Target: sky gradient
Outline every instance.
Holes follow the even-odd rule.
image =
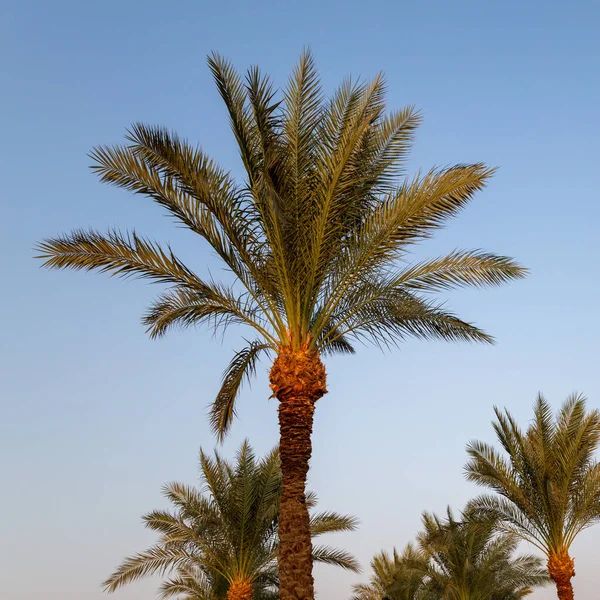
[[[198,449],[216,445],[205,416],[232,351],[241,347],[240,330],[216,340],[205,329],[173,333],[161,341],[150,341],[138,321],[159,287],[92,274],[42,271],[31,250],[38,240],[77,228],[131,228],[167,243],[202,275],[221,269],[202,241],[175,226],[151,201],[99,184],[89,169],[88,151],[97,144],[119,143],[126,127],[136,121],[166,125],[195,142],[236,175],[242,174],[236,147],[204,59],[211,50],[219,50],[243,70],[257,63],[283,85],[303,46],[311,45],[328,92],[348,74],[372,78],[380,69],[387,74],[389,107],[418,106],[424,118],[409,165],[411,173],[437,165],[481,161],[500,167],[490,184],[439,236],[418,248],[416,256],[432,256],[458,248],[480,248],[515,257],[532,271],[529,279],[496,289],[444,295],[453,309],[497,337],[497,345],[490,347],[412,341],[385,356],[372,348],[360,348],[358,355],[327,360],[329,393],[317,405],[310,487],[319,495],[321,508],[353,514],[361,520],[360,531],[331,539],[356,554],[366,570],[362,577],[317,567],[316,588],[319,599],[346,600],[352,583],[367,579],[370,556],[382,549],[404,546],[419,529],[421,510],[459,509],[478,490],[464,481],[465,444],[474,437],[492,442],[492,406],[506,406],[525,425],[538,390],[556,407],[574,390],[587,395],[593,408],[600,404],[598,369],[600,321],[597,317],[600,207],[597,182],[600,130],[599,5],[591,2],[481,2],[285,1],[229,2],[105,0],[101,2],[0,1],[0,60],[4,84],[1,96],[2,250],[0,421],[1,510],[5,516],[0,551],[0,579],[6,600],[100,600],[100,583],[126,555],[143,549],[154,540],[139,521],[144,512],[165,506],[159,490],[166,480],[196,481]],[[241,396],[238,419],[221,452],[230,456],[246,436],[261,454],[277,443],[276,401],[268,400],[267,363],[262,363],[257,380]],[[600,526],[581,535],[574,546],[577,597],[591,598],[598,589],[597,554]],[[156,581],[146,581],[115,594],[115,600],[155,597]],[[554,598],[551,589],[534,593],[533,600]]]

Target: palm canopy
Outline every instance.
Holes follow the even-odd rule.
[[[281,477],[278,451],[274,450],[261,460],[256,458],[249,444],[245,441],[238,452],[234,464],[215,453],[213,458],[200,451],[201,489],[173,482],[165,486],[164,495],[175,507],[174,511],[153,511],[143,517],[146,526],[160,534],[159,542],[145,551],[127,558],[105,583],[105,590],[112,592],[122,586],[152,574],[171,575],[161,586],[161,598],[179,597],[183,600],[224,600],[233,583],[246,582],[251,588],[252,598],[259,600],[276,600],[278,577],[276,560],[278,545],[277,527],[281,489]],[[331,532],[353,531],[358,523],[354,518],[331,512],[312,512],[310,522],[312,539]],[[357,571],[358,565],[355,559],[345,551],[322,545],[313,547],[313,557],[315,561]],[[314,509],[317,500],[313,493],[306,498],[309,509]]]
[[[446,519],[441,519],[436,515],[425,513],[423,519],[424,530],[419,536],[419,546],[428,559],[425,570],[424,597],[434,599],[463,600],[517,600],[532,593],[534,587],[548,583],[548,578],[541,559],[532,555],[514,556],[520,540],[513,534],[496,534],[497,522],[495,518],[479,518],[465,511],[461,520],[456,520],[449,508]]]
[[[508,533],[497,535],[495,518],[481,518],[474,513],[465,512],[459,521],[448,508],[446,519],[442,519],[434,514],[423,513],[423,529],[417,538],[416,546],[409,544],[400,556],[394,549],[392,558],[385,552],[376,556],[372,562],[373,574],[370,584],[355,587],[355,600],[517,600],[531,594],[534,587],[546,584],[549,580],[539,558],[530,555],[515,556],[519,540],[514,534]]]
[[[425,600],[423,592],[423,570],[426,564],[426,559],[423,553],[410,543],[400,555],[395,548],[391,555],[385,551],[375,555],[371,562],[372,575],[369,583],[355,585],[353,589],[354,593],[352,600],[381,600],[385,598],[389,600]]]
[[[261,352],[304,347],[324,353],[353,352],[356,340],[386,345],[398,343],[408,336],[490,342],[490,336],[446,310],[430,294],[461,286],[486,287],[524,276],[525,270],[509,258],[480,251],[457,250],[445,256],[410,264],[407,257],[412,245],[431,236],[457,214],[488,181],[494,170],[478,163],[434,169],[399,182],[420,116],[412,107],[386,114],[384,78],[379,75],[369,82],[346,80],[329,99],[324,96],[312,55],[305,51],[282,93],[277,92],[269,78],[253,67],[243,79],[226,60],[215,53],[207,60],[227,110],[245,171],[245,180],[237,182],[199,148],[162,128],[136,124],[127,132],[127,145],[96,148],[91,155],[100,180],[151,198],[179,222],[205,239],[235,277],[231,285],[201,278],[176,257],[171,249],[134,233],[78,231],[39,244],[40,255],[47,267],[97,270],[126,277],[141,277],[170,286],[154,303],[142,319],[152,337],[161,336],[172,327],[206,324],[219,328],[238,323],[253,328],[256,338],[233,357],[214,406],[211,422],[220,436],[226,432],[234,415],[234,402],[241,383],[254,369]]]
[[[493,512],[502,519],[503,527],[518,534],[548,555],[560,554],[568,550],[577,535],[584,529],[600,521],[600,465],[594,457],[600,441],[600,410],[586,411],[586,399],[578,394],[570,396],[554,417],[551,405],[539,394],[534,407],[534,418],[526,431],[522,430],[508,411],[495,410],[496,418],[493,427],[506,457],[490,445],[476,440],[468,445],[469,461],[466,466],[467,479],[496,491],[499,496],[483,496],[473,501],[473,506],[483,512]]]

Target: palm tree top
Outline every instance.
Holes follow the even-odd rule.
[[[139,277],[170,286],[152,305],[142,320],[152,338],[163,335],[172,327],[205,324],[219,329],[236,323],[253,329],[256,338],[235,356],[229,368],[213,416],[213,426],[222,436],[231,422],[236,391],[263,351],[277,352],[283,347],[352,354],[356,341],[394,346],[409,337],[491,342],[491,336],[448,311],[434,294],[462,286],[486,287],[523,277],[527,271],[512,259],[479,250],[456,250],[447,255],[411,264],[408,257],[413,244],[430,237],[468,204],[476,192],[484,187],[495,170],[479,163],[436,168],[402,180],[406,159],[421,118],[413,106],[386,113],[384,78],[379,74],[370,82],[347,80],[328,98],[324,95],[312,54],[305,50],[283,91],[276,90],[270,78],[253,66],[243,78],[228,61],[214,52],[207,60],[226,108],[245,171],[245,180],[237,181],[198,147],[166,129],[137,123],[126,132],[126,145],[100,146],[92,150],[93,169],[102,181],[153,199],[180,223],[205,239],[236,279],[231,285],[198,276],[178,258],[172,250],[134,232],[79,230],[38,244],[39,256],[47,267],[97,270],[124,277]]]
[[[170,511],[160,510],[152,511],[143,517],[145,525],[160,535],[156,544],[142,552],[127,558],[105,582],[105,589],[110,592],[144,577],[154,574],[168,575],[161,588],[161,598],[168,598],[178,593],[188,593],[190,598],[218,600],[225,597],[229,585],[235,581],[244,581],[252,585],[257,598],[274,598],[278,580],[276,560],[278,545],[277,530],[281,489],[280,454],[276,448],[261,459],[256,457],[247,440],[240,446],[234,461],[227,460],[215,451],[213,456],[200,451],[201,482],[199,487],[174,482],[164,485],[163,493],[175,509]],[[358,524],[356,518],[331,511],[316,512],[317,497],[310,492],[307,496],[307,505],[311,512],[310,529],[313,540],[327,533],[354,531]],[[314,545],[313,560],[359,572],[357,560],[346,551],[325,545]]]
[[[409,543],[401,554],[394,549],[392,556],[385,552],[376,555],[371,563],[373,573],[370,584],[355,586],[354,600],[380,600],[386,596],[391,600],[438,600],[442,598],[461,600],[517,600],[531,594],[534,587],[547,584],[549,580],[540,558],[530,555],[516,556],[519,539],[512,533],[498,533],[496,517],[483,517],[466,509],[458,519],[449,508],[444,518],[426,511],[422,517],[423,530],[418,534],[416,544]]]
[[[600,410],[586,410],[586,398],[575,393],[569,397],[555,415],[549,403],[539,394],[534,405],[534,417],[526,430],[522,430],[509,412],[495,408],[496,419],[493,426],[504,453],[483,442],[473,441],[468,445],[469,461],[466,466],[467,478],[498,493],[498,497],[483,496],[473,501],[472,506],[482,511],[493,512],[500,516],[504,527],[519,534],[548,555],[562,555],[568,550],[576,536],[584,529],[600,521],[600,465],[594,456],[600,442]]]

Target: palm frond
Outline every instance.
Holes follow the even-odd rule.
[[[348,531],[355,531],[359,524],[357,519],[347,515],[343,515],[333,512],[323,512],[311,516],[310,523],[310,530],[313,538],[326,533],[334,533]]]
[[[449,255],[415,264],[396,276],[394,283],[407,289],[429,292],[466,286],[477,287],[497,286],[511,280],[523,278],[528,272],[509,258],[479,251],[455,251]]]
[[[422,339],[442,339],[452,341],[474,341],[492,343],[493,338],[472,324],[461,320],[438,304],[426,300],[397,287],[391,287],[386,281],[375,285],[367,281],[354,295],[348,296],[340,310],[334,317],[333,335],[322,342],[323,349],[332,342],[344,337],[362,339],[378,344],[395,345],[409,337],[416,337]]]
[[[247,95],[242,79],[230,62],[214,51],[208,58],[207,61],[216,85],[229,113],[231,127],[237,142],[242,160],[247,172],[250,181],[252,182],[257,169],[257,142],[253,133],[254,127],[247,104]]]
[[[203,288],[190,290],[182,286],[178,286],[159,296],[152,304],[141,320],[151,337],[156,338],[165,335],[168,330],[175,327],[187,328],[207,323],[215,329],[224,328],[232,324],[248,325],[260,333],[274,345],[274,339],[260,310],[253,302],[251,298],[245,297],[236,297],[232,290],[212,284],[203,284]]]
[[[358,573],[361,569],[359,564],[355,558],[349,553],[340,549],[334,549],[327,546],[313,546],[313,550],[312,555],[315,562],[341,567],[343,569]]]
[[[245,255],[251,250],[251,245],[255,240],[247,223],[240,223],[239,215],[244,214],[240,201],[240,193],[228,177],[206,157],[194,151],[175,138],[177,145],[184,147],[173,149],[172,154],[184,149],[182,163],[187,157],[192,164],[187,166],[188,173],[192,169],[194,179],[202,181],[203,185],[195,185],[200,191],[192,189],[154,160],[148,160],[149,149],[142,143],[158,139],[164,146],[172,142],[169,133],[159,128],[151,128],[137,123],[128,134],[131,146],[98,147],[92,151],[91,157],[94,161],[92,168],[102,181],[150,197],[184,225],[207,240],[216,253],[224,260],[228,267],[242,279],[247,279],[248,264],[244,263],[240,254]]]
[[[210,411],[210,419],[211,425],[219,440],[222,441],[228,431],[235,416],[235,402],[243,382],[250,379],[256,373],[256,366],[262,352],[273,348],[270,345],[258,342],[251,342],[249,346],[236,353],[224,374],[222,380],[222,385]]]
[[[146,551],[126,558],[114,573],[103,584],[105,591],[112,592],[125,585],[147,576],[157,574],[162,575],[186,563],[192,559],[185,549],[177,548],[178,549],[165,548],[161,546],[154,546]]]
[[[187,289],[203,291],[206,285],[175,256],[170,248],[164,249],[154,242],[141,238],[134,232],[124,234],[115,230],[103,235],[93,230],[88,231],[78,230],[68,235],[45,241],[38,245],[38,250],[42,253],[37,257],[44,260],[43,266],[50,268],[69,268],[77,270],[97,270],[123,277],[134,277],[150,279],[154,282],[175,284]]]

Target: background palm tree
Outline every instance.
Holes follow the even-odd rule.
[[[481,518],[473,513],[464,513],[461,520],[456,520],[449,508],[444,520],[433,514],[423,513],[423,531],[418,535],[416,548],[410,543],[400,556],[395,552],[392,558],[385,553],[376,556],[372,563],[373,575],[370,584],[363,586],[356,586],[354,600],[482,600],[517,600],[531,594],[534,587],[546,584],[548,579],[540,558],[530,555],[514,557],[520,539],[512,533],[496,534],[497,521],[493,518]]]
[[[245,441],[238,453],[234,465],[217,454],[212,458],[200,451],[202,489],[176,483],[165,485],[164,494],[175,506],[175,512],[154,511],[144,516],[144,524],[161,535],[159,541],[148,550],[125,559],[121,565],[105,583],[106,590],[112,592],[122,586],[149,575],[170,572],[171,577],[162,584],[160,598],[179,597],[184,600],[275,600],[278,596],[278,574],[276,560],[278,545],[278,522],[281,488],[280,461],[278,451],[274,450],[262,460],[257,460],[249,444]],[[310,525],[312,538],[331,532],[354,531],[357,522],[354,518],[331,512],[311,514]],[[324,546],[314,546],[313,560],[358,572],[357,561],[345,551]],[[306,502],[311,510],[316,504],[316,496],[309,494]]]
[[[263,352],[276,354],[270,372],[270,387],[279,401],[280,447],[283,478],[279,531],[280,539],[279,571],[281,600],[313,599],[312,554],[305,486],[311,452],[311,435],[315,403],[327,392],[322,353],[353,353],[356,339],[389,346],[410,337],[491,342],[490,336],[446,310],[428,294],[455,287],[496,285],[525,275],[525,270],[509,258],[479,251],[461,251],[409,265],[407,259],[411,245],[430,236],[457,214],[487,182],[494,171],[479,163],[432,170],[402,182],[398,181],[420,117],[413,107],[385,114],[385,83],[381,74],[368,84],[346,80],[329,100],[324,97],[313,58],[305,51],[282,94],[278,95],[269,78],[253,67],[243,80],[229,63],[214,53],[208,62],[227,108],[247,178],[239,183],[198,148],[161,128],[135,124],[127,134],[127,146],[98,147],[92,152],[93,168],[101,180],[151,198],[167,210],[175,219],[207,241],[235,278],[231,284],[202,279],[176,257],[173,251],[134,233],[78,231],[39,244],[45,267],[103,271],[127,277],[140,277],[171,286],[152,306],[143,320],[153,338],[173,327],[206,324],[219,328],[235,323],[250,327],[256,336],[232,358],[210,415],[214,429],[222,438],[235,415],[235,401],[242,381],[253,373]]]
[[[548,578],[540,558],[532,555],[514,556],[521,540],[512,533],[497,534],[497,520],[493,518],[480,518],[468,512],[463,513],[462,520],[456,520],[449,508],[444,520],[433,514],[425,513],[423,517],[423,530],[419,537],[419,547],[428,559],[425,567],[424,598],[451,600],[516,600],[531,594],[534,587],[547,584]]]
[[[600,465],[594,458],[600,439],[600,413],[597,409],[587,413],[585,399],[574,394],[565,401],[555,418],[547,401],[540,394],[534,406],[534,420],[526,431],[522,431],[507,410],[504,414],[495,408],[496,418],[493,424],[498,439],[507,455],[503,457],[493,446],[477,441],[471,442],[467,449],[471,458],[466,466],[467,479],[496,491],[500,496],[483,496],[473,501],[472,507],[481,513],[493,514],[500,518],[503,527],[531,543],[546,554],[549,574],[556,584],[558,596],[561,600],[570,600],[574,597],[571,579],[575,574],[574,561],[569,554],[571,544],[580,532],[600,520]]]
[[[400,555],[394,547],[392,555],[384,551],[376,555],[371,562],[372,575],[369,584],[358,584],[353,587],[354,595],[352,600],[381,600],[385,599],[392,600],[423,600],[423,583],[424,579],[423,572],[426,562],[425,556],[410,543]]]

